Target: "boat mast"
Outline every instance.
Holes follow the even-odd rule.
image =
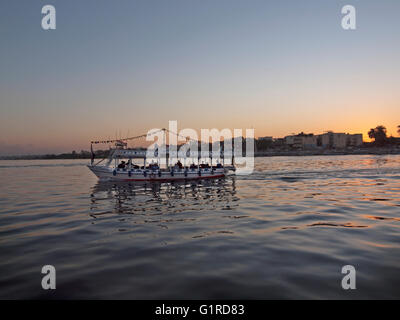
[[[166,132],[167,130],[164,128],[162,129],[163,133],[163,141],[165,153],[166,159],[166,166],[169,171],[169,147],[167,152]]]

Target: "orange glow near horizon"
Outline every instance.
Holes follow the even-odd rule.
[[[89,144],[91,140],[96,140],[122,138],[139,134],[146,133],[149,129],[143,127],[141,131],[135,130],[115,130],[114,135],[108,130],[109,134],[104,135],[101,128],[94,128],[93,135],[87,127],[84,131],[78,129],[74,132],[67,133],[65,130],[54,130],[52,135],[44,134],[39,131],[28,137],[24,136],[23,133],[7,141],[2,140],[3,145],[15,145],[23,147],[29,146],[25,152],[21,152],[26,154],[39,153],[47,153],[70,152],[74,150],[78,152],[81,150],[89,150]],[[358,124],[353,127],[346,128],[346,125],[328,126],[324,130],[321,126],[305,127],[300,126],[290,129],[284,127],[280,128],[268,129],[266,127],[254,126],[256,138],[267,136],[271,136],[275,138],[281,138],[287,135],[296,134],[302,132],[308,133],[321,134],[327,131],[350,133],[350,134],[363,133],[363,140],[367,142],[372,140],[368,136],[368,131],[372,128],[384,122],[376,122],[376,124],[364,125]],[[392,120],[392,124],[387,126],[388,135],[398,136],[397,131],[397,126]],[[228,129],[243,129],[244,135],[246,127],[241,127],[237,126]],[[228,126],[223,127],[212,126],[211,128],[202,127],[206,129],[216,128],[220,130]],[[178,120],[178,131],[188,127],[181,127]],[[192,128],[197,131],[199,136],[201,128]],[[165,125],[160,127],[168,127],[168,120]],[[105,149],[107,145],[103,145]]]

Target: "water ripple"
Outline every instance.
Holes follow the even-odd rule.
[[[253,175],[193,183],[138,184],[130,183],[100,183],[85,167],[86,161],[65,160],[0,162],[0,172],[3,182],[0,186],[0,298],[76,298],[191,299],[214,298],[226,299],[257,298],[381,298],[398,299],[400,295],[400,196],[400,156],[367,156],[278,157],[257,159]],[[41,267],[46,264],[55,265],[58,274],[57,290],[51,294],[40,289]],[[341,288],[341,267],[348,263],[357,268],[357,290],[350,295]]]

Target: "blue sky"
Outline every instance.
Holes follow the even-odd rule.
[[[30,153],[53,152],[87,149],[89,140],[114,137],[117,130],[123,135],[143,133],[152,128],[167,126],[169,120],[178,120],[179,128],[255,128],[257,136],[280,136],[301,131],[319,133],[325,130],[366,133],[370,127],[383,123],[394,135],[396,125],[400,124],[400,60],[400,2],[395,0],[338,1],[334,0],[283,0],[279,1],[257,0],[162,0],[70,1],[2,0],[0,4],[0,153]],[[344,31],[341,26],[341,9],[346,4],[355,5],[357,12],[357,31]],[[57,30],[47,31],[41,29],[41,7],[47,4],[55,5],[57,15]]]

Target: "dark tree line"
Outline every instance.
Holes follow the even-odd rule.
[[[380,125],[375,128],[371,128],[368,133],[369,137],[375,141],[373,143],[377,146],[381,147],[386,145],[397,144],[399,143],[399,138],[395,138],[392,136],[388,137],[387,134],[387,130],[385,126],[381,125]],[[398,125],[398,129],[397,131],[400,136],[400,125]]]

